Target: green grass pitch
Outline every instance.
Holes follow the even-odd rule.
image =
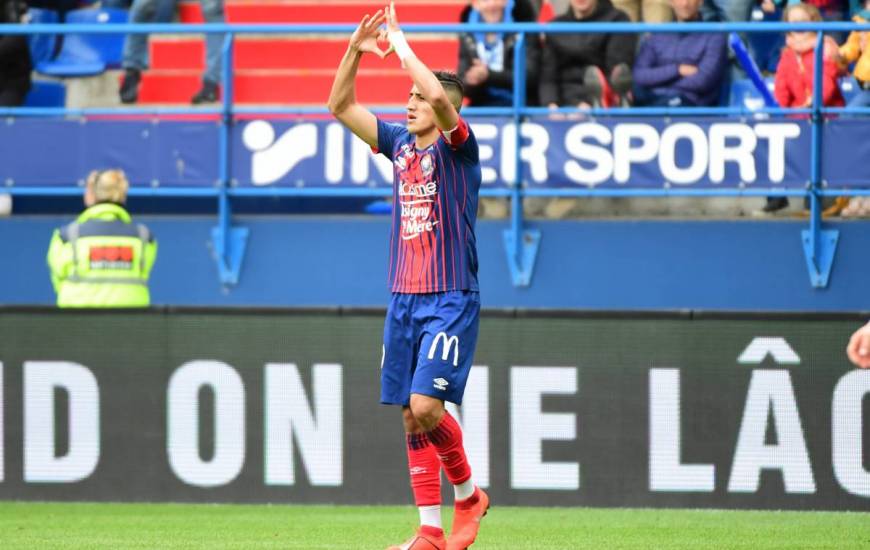
[[[124,504],[0,502],[0,548],[10,549],[300,549],[311,550],[330,549],[379,550],[404,540],[414,529],[417,517],[414,507],[355,506]],[[493,507],[486,518],[473,550],[661,549],[851,549],[870,548],[870,513],[724,511],[720,510],[679,510]],[[449,520],[449,508],[443,515]]]

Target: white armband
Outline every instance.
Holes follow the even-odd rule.
[[[402,31],[388,32],[388,39],[397,55],[402,62],[403,68],[405,59],[414,55],[414,54],[407,41]]]

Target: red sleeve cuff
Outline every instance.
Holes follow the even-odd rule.
[[[442,138],[454,149],[458,148],[466,142],[469,136],[469,128],[467,122],[460,117],[456,126],[456,127],[448,131],[442,131],[441,134]]]

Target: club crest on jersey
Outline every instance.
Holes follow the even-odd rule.
[[[422,156],[420,163],[422,174],[426,177],[430,177],[434,170],[434,164],[431,155],[426,154]]]

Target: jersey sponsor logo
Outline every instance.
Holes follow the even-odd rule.
[[[449,386],[449,382],[443,378],[437,378],[433,380],[434,384],[434,388],[439,390],[442,391],[446,391],[448,384]]]
[[[91,269],[131,269],[134,256],[133,246],[92,246],[89,250],[89,261]]]
[[[439,342],[443,342],[441,354],[441,359],[447,362],[452,349],[453,353],[453,365],[454,367],[458,366],[459,350],[459,340],[458,336],[449,336],[444,332],[440,332],[434,337],[428,353],[428,359],[433,359],[435,355]]]
[[[438,224],[433,207],[438,191],[438,182],[431,179],[435,169],[434,159],[430,153],[419,154],[410,148],[407,144],[403,144],[400,152],[397,156],[395,163],[398,168],[398,186],[399,204],[401,216],[401,238],[406,241],[416,238],[425,233],[434,231]]]

